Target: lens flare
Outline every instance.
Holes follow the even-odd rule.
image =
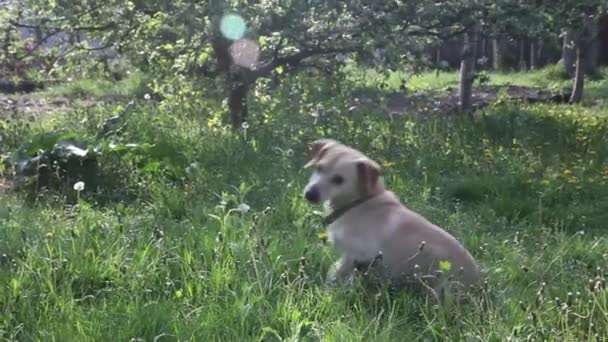
[[[249,39],[240,39],[232,44],[229,49],[230,54],[234,63],[240,66],[245,67],[252,69],[257,64],[260,53],[259,47],[257,43]]]
[[[220,30],[226,39],[235,40],[241,39],[244,35],[246,30],[246,24],[243,18],[237,15],[233,14],[229,14],[224,16],[221,20],[220,25]]]

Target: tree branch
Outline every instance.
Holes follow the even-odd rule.
[[[435,28],[427,27],[421,27],[421,29],[414,30],[410,31],[406,31],[407,27],[403,30],[407,35],[412,36],[432,36],[440,39],[445,40],[461,35],[468,31],[475,24],[468,23],[462,28],[458,30],[448,33],[443,33],[439,31]]]
[[[60,32],[58,31],[54,31],[49,33],[37,42],[34,46],[30,48],[28,52],[22,56],[18,57],[17,60],[20,61],[30,56],[43,44],[50,38],[58,34]]]
[[[107,30],[116,26],[116,22],[109,22],[108,24],[101,26],[79,26],[70,28],[71,31],[85,32],[102,31]],[[9,23],[13,26],[18,28],[37,29],[42,29],[50,31],[61,31],[61,28],[55,27],[48,27],[41,25],[34,25],[21,23],[14,20],[9,20]]]
[[[126,39],[129,35],[136,27],[136,25],[134,25],[132,20],[131,19],[130,25],[125,31],[124,33],[119,36],[116,40],[112,41],[97,47],[82,47],[80,43],[76,47],[77,50],[86,51],[97,51],[104,50],[110,48],[114,45]]]
[[[278,67],[283,66],[289,66],[293,67],[300,63],[304,59],[315,56],[336,53],[347,53],[355,51],[358,47],[353,45],[339,48],[325,48],[319,47],[307,49],[288,56],[272,58],[269,62],[262,63],[253,70],[254,74],[254,78],[265,76]]]

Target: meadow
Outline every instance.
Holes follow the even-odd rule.
[[[319,75],[289,76],[281,85],[255,96],[251,104],[251,121],[237,132],[222,126],[223,105],[215,96],[203,95],[165,105],[146,99],[135,76],[119,83],[84,80],[45,91],[38,96],[102,96],[114,94],[139,100],[134,104],[118,103],[78,108],[29,122],[16,118],[1,120],[0,152],[45,150],[61,139],[71,136],[98,150],[96,176],[81,192],[73,189],[76,178],[53,181],[49,190],[37,194],[26,185],[0,194],[0,339],[7,341],[544,341],[605,341],[608,336],[608,234],[608,70],[602,70],[602,77],[587,82],[587,96],[581,105],[498,102],[476,112],[474,116],[446,115],[390,120],[376,104],[348,112],[352,88],[377,83],[373,73],[360,73],[338,83],[324,81]],[[307,142],[326,136],[357,147],[383,165],[387,187],[397,193],[405,204],[457,236],[480,263],[486,282],[481,294],[468,303],[439,307],[407,293],[390,293],[382,289],[371,289],[358,280],[349,288],[326,286],[325,275],[337,254],[323,239],[322,212],[305,201],[301,193],[307,178]],[[549,87],[566,83],[548,69],[528,73],[488,74],[490,84],[516,84]],[[416,75],[407,82],[411,90],[439,90],[457,83],[456,73]],[[120,130],[98,133],[113,116],[125,121]],[[398,88],[398,74],[389,80],[390,87]],[[3,178],[10,179],[9,167],[1,167]]]

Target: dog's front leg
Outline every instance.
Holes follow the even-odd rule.
[[[354,268],[354,259],[350,258],[347,256],[343,256],[333,264],[328,274],[328,282],[331,284],[338,284],[349,283],[352,279]]]

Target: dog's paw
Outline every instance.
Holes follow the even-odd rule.
[[[328,287],[337,289],[338,288],[345,288],[350,286],[353,282],[354,277],[351,275],[343,278],[341,277],[330,277],[328,276],[326,283]]]
[[[354,276],[353,272],[341,272],[340,263],[336,262],[329,271],[327,275],[326,282],[327,285],[334,288],[346,286],[351,285],[353,281]]]
[[[336,287],[338,284],[338,274],[336,265],[334,264],[328,272],[326,276],[326,284],[331,287]]]

